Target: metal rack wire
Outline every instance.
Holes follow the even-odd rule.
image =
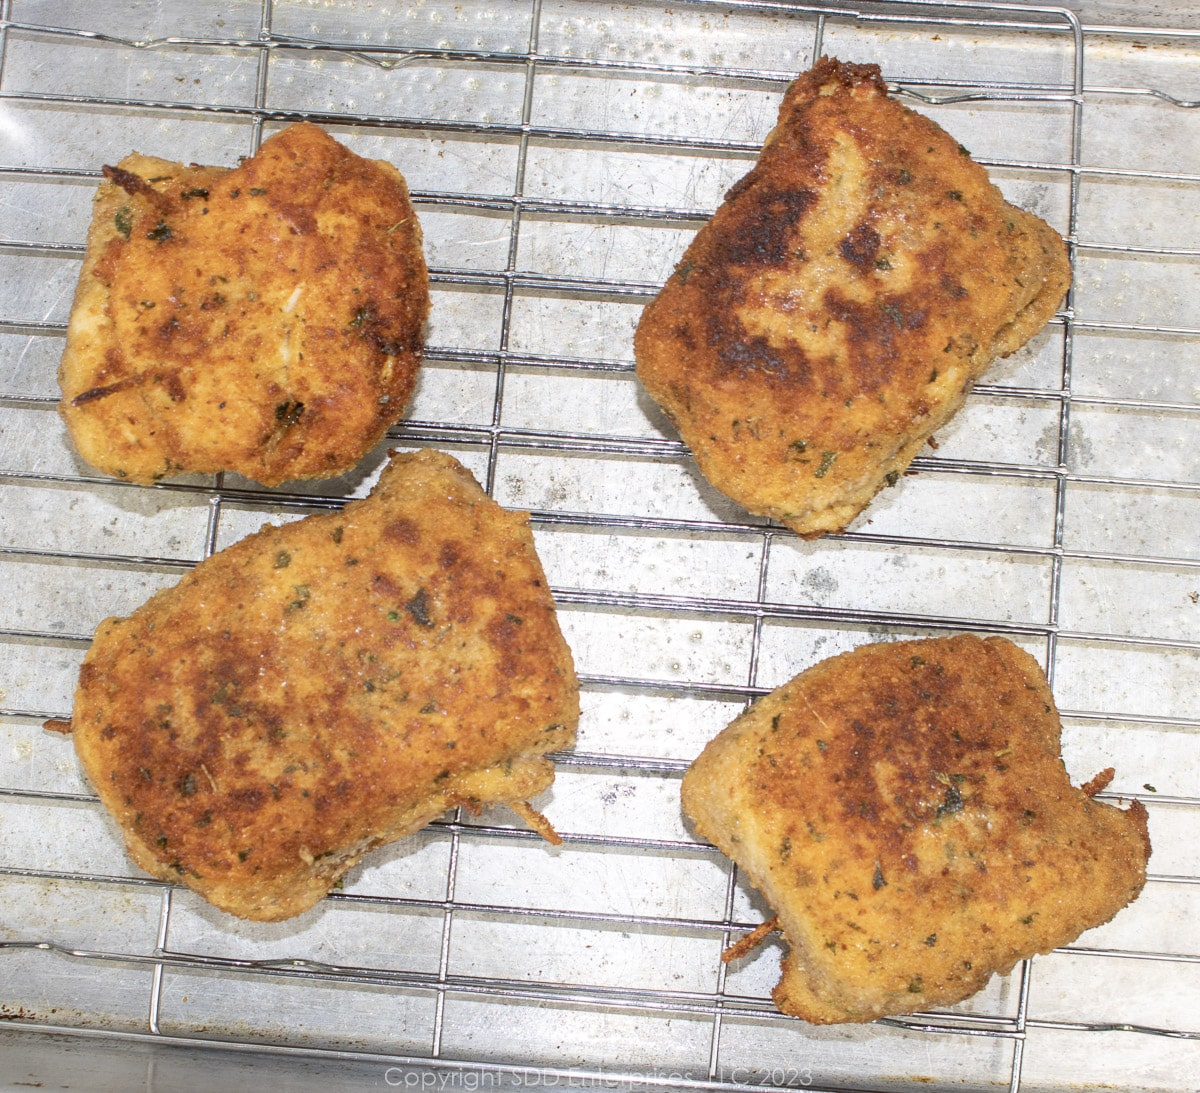
[[[1200,120],[1195,31],[1085,25],[1069,10],[1023,4],[697,2],[303,3],[166,4],[98,14],[82,3],[6,0],[0,13],[0,487],[0,799],[0,1013],[17,1030],[87,1034],[94,1043],[208,1045],[253,1061],[320,1060],[391,1085],[431,1073],[446,1083],[910,1089],[932,1082],[1017,1091],[1091,1084],[1182,1090],[1200,1069],[1200,866],[1190,834],[1200,813],[1195,697],[1200,679],[1197,422],[1200,390],[1192,376],[1200,334]],[[448,817],[366,863],[313,913],[273,928],[231,922],[190,895],[136,874],[63,741],[40,732],[43,719],[68,715],[75,672],[98,619],[128,612],[156,588],[266,519],[286,520],[365,493],[384,449],[356,476],[302,489],[265,490],[231,476],[185,479],[146,489],[106,481],[75,459],[56,419],[54,375],[98,169],[133,149],[174,158],[228,164],[279,125],[303,117],[326,125],[359,152],[391,158],[409,178],[428,239],[435,303],[425,375],[411,410],[387,444],[453,450],[502,504],[528,509],[584,684],[584,721],[545,808],[566,841],[554,852],[498,814]],[[909,477],[844,534],[809,544],[732,506],[707,487],[632,377],[631,326],[694,231],[753,160],[787,81],[823,53],[881,62],[894,90],[961,137],[1010,197],[1049,218],[1070,242],[1076,277],[1072,296],[1045,335],[994,371]],[[777,1014],[769,1000],[778,948],[726,969],[718,953],[764,915],[759,899],[679,817],[677,779],[702,744],[749,701],[819,658],[874,638],[964,630],[1006,633],[1042,659],[1064,713],[1066,762],[1078,778],[1115,764],[1110,795],[1147,804],[1155,846],[1147,892],[1112,924],[1018,970],[959,1007],[848,1029],[818,1030]]]

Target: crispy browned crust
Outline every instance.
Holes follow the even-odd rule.
[[[976,378],[995,358],[1014,352],[1053,316],[1069,285],[1069,264],[1063,240],[1042,220],[1008,204],[963,147],[931,121],[888,97],[877,66],[845,64],[826,58],[792,84],[758,161],[696,237],[658,297],[646,308],[634,339],[638,376],[679,430],[708,481],[752,512],[773,517],[807,538],[844,528],[883,485],[894,484],[932,432],[956,412]]]
[[[283,919],[309,908],[370,848],[414,831],[458,803],[523,802],[549,785],[555,771],[545,754],[571,745],[578,718],[578,683],[524,514],[506,512],[488,498],[467,471],[446,454],[394,455],[370,498],[281,527],[267,527],[200,564],[174,588],[158,593],[128,618],[103,621],[83,665],[72,718],[75,747],[100,798],[121,827],[134,861],[157,877],[184,883],[224,910],[253,920]]]
[[[699,832],[740,865],[776,911],[789,947],[773,998],[781,1010],[815,1023],[858,1022],[960,1001],[1024,958],[1068,943],[1086,929],[1104,923],[1139,894],[1150,851],[1146,809],[1136,801],[1125,811],[1094,801],[1071,784],[1060,757],[1060,723],[1044,676],[1034,659],[1003,638],[963,637],[870,645],[819,663],[755,704],[710,743],[683,778],[683,806]]]
[[[430,300],[421,234],[404,180],[393,165],[356,156],[315,125],[301,123],[283,129],[236,169],[190,166],[135,154],[106,169],[98,194],[60,371],[61,413],[81,455],[96,468],[141,484],[182,472],[235,471],[270,486],[290,479],[331,477],[353,468],[401,415],[415,386]]]

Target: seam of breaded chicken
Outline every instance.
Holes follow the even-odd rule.
[[[1048,685],[1034,659],[1004,638],[961,637],[870,645],[823,661],[762,699],[711,741],[687,772],[682,784],[682,805],[697,831],[737,863],[775,911],[789,950],[773,997],[781,1010],[815,1023],[859,1022],[961,1001],[1022,959],[1067,944],[1086,929],[1104,923],[1141,891],[1150,849],[1145,808],[1136,802],[1123,812],[1072,786],[1059,755],[1060,727]]]
[[[183,883],[229,913],[261,921],[287,918],[312,906],[368,849],[415,831],[453,806],[514,802],[523,817],[539,818],[522,804],[549,786],[555,773],[547,754],[571,746],[579,713],[578,684],[525,514],[500,509],[452,456],[425,451],[393,456],[369,497],[336,510],[257,532],[214,555],[128,617],[103,621],[82,664],[72,720],[74,745],[93,786],[121,829],[134,861],[157,877]]]
[[[60,411],[78,451],[93,467],[142,484],[183,472],[211,473],[232,470],[269,486],[291,479],[332,477],[353,468],[402,414],[415,385],[430,302],[421,233],[404,179],[393,165],[355,155],[317,126],[298,122],[273,136],[236,168],[190,166],[136,153],[107,168],[95,198],[92,222],[59,373]]]
[[[1054,315],[1069,285],[1070,267],[1063,240],[1038,217],[1010,205],[957,141],[927,118],[890,99],[877,66],[845,64],[826,58],[790,86],[759,160],[696,236],[659,295],[646,307],[634,337],[638,378],[680,432],[706,479],[752,512],[779,520],[806,538],[843,529],[881,488],[896,482],[930,436],[958,410],[975,381],[994,359],[1017,350]]]

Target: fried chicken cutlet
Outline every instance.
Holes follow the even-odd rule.
[[[759,159],[694,239],[663,289],[644,311],[634,338],[638,377],[677,428],[709,483],[753,513],[772,517],[807,538],[843,529],[883,486],[894,484],[932,433],[952,416],[989,363],[1018,349],[1053,317],[1069,285],[1070,270],[1064,241],[1044,221],[1007,203],[962,146],[933,122],[888,97],[878,66],[844,64],[826,57],[791,85]]]
[[[683,779],[682,801],[698,832],[736,862],[776,911],[788,951],[773,997],[780,1010],[814,1023],[860,1022],[961,1001],[1024,958],[1067,944],[1088,928],[1102,924],[1138,895],[1144,883],[1150,849],[1146,809],[1137,801],[1124,811],[1092,799],[1104,776],[1080,790],[1072,786],[1059,754],[1061,727],[1045,677],[1034,659],[1005,639],[967,636],[869,645],[821,662],[763,698],[710,742]]]
[[[104,620],[82,665],[71,724],[75,747],[93,787],[121,829],[134,862],[158,878],[184,883],[223,910],[248,919],[279,921],[314,905],[366,851],[415,831],[455,805],[507,804],[553,841],[553,832],[525,802],[551,784],[555,768],[546,754],[571,745],[579,714],[578,682],[524,513],[509,513],[490,500],[467,471],[447,454],[393,455],[369,498],[280,527],[269,526],[213,556],[129,616]]]
[[[415,386],[430,300],[420,230],[403,176],[389,163],[359,158],[315,125],[300,123],[281,130],[236,169],[188,165],[136,154],[103,171],[59,374],[62,415],[80,455],[98,469],[140,484],[183,472],[235,471],[270,487],[287,480],[332,477],[353,468],[401,416]]]

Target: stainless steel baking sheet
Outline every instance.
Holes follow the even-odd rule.
[[[87,1088],[234,1088],[267,1075],[310,1087],[671,1087],[915,1090],[1195,1089],[1200,1067],[1200,535],[1200,19],[1194,5],[1086,4],[1081,11],[1021,4],[335,0],[229,0],[223,3],[3,0],[0,9],[0,1027],[0,1079]],[[67,739],[42,730],[45,718],[68,716],[77,668],[98,621],[132,609],[205,556],[270,521],[290,520],[366,493],[389,447],[438,446],[459,456],[502,505],[528,510],[583,682],[583,723],[543,808],[566,841],[552,850],[501,812],[451,816],[364,861],[339,891],[301,918],[273,926],[238,922],[138,872],[80,772]],[[997,365],[914,470],[842,535],[806,543],[716,495],[633,377],[631,335],[639,314],[699,225],[753,161],[789,79],[823,53],[880,64],[896,92],[957,135],[1012,200],[1050,220],[1071,242],[1076,284],[1060,315],[1024,350]],[[815,1028],[777,1014],[768,999],[781,950],[776,942],[726,969],[719,952],[765,916],[762,901],[681,818],[678,779],[700,747],[752,699],[823,657],[873,639],[964,631],[1008,634],[1044,663],[1064,714],[1065,762],[1078,780],[1115,765],[1107,798],[1145,802],[1155,845],[1145,894],[1110,924],[1019,968],[960,1006],[861,1027]],[[57,417],[55,374],[99,168],[134,150],[199,163],[233,163],[284,123],[315,120],[359,152],[393,161],[409,179],[426,234],[435,294],[427,364],[409,413],[358,472],[333,482],[267,491],[234,476],[192,477],[145,489],[100,478],[75,456]]]

